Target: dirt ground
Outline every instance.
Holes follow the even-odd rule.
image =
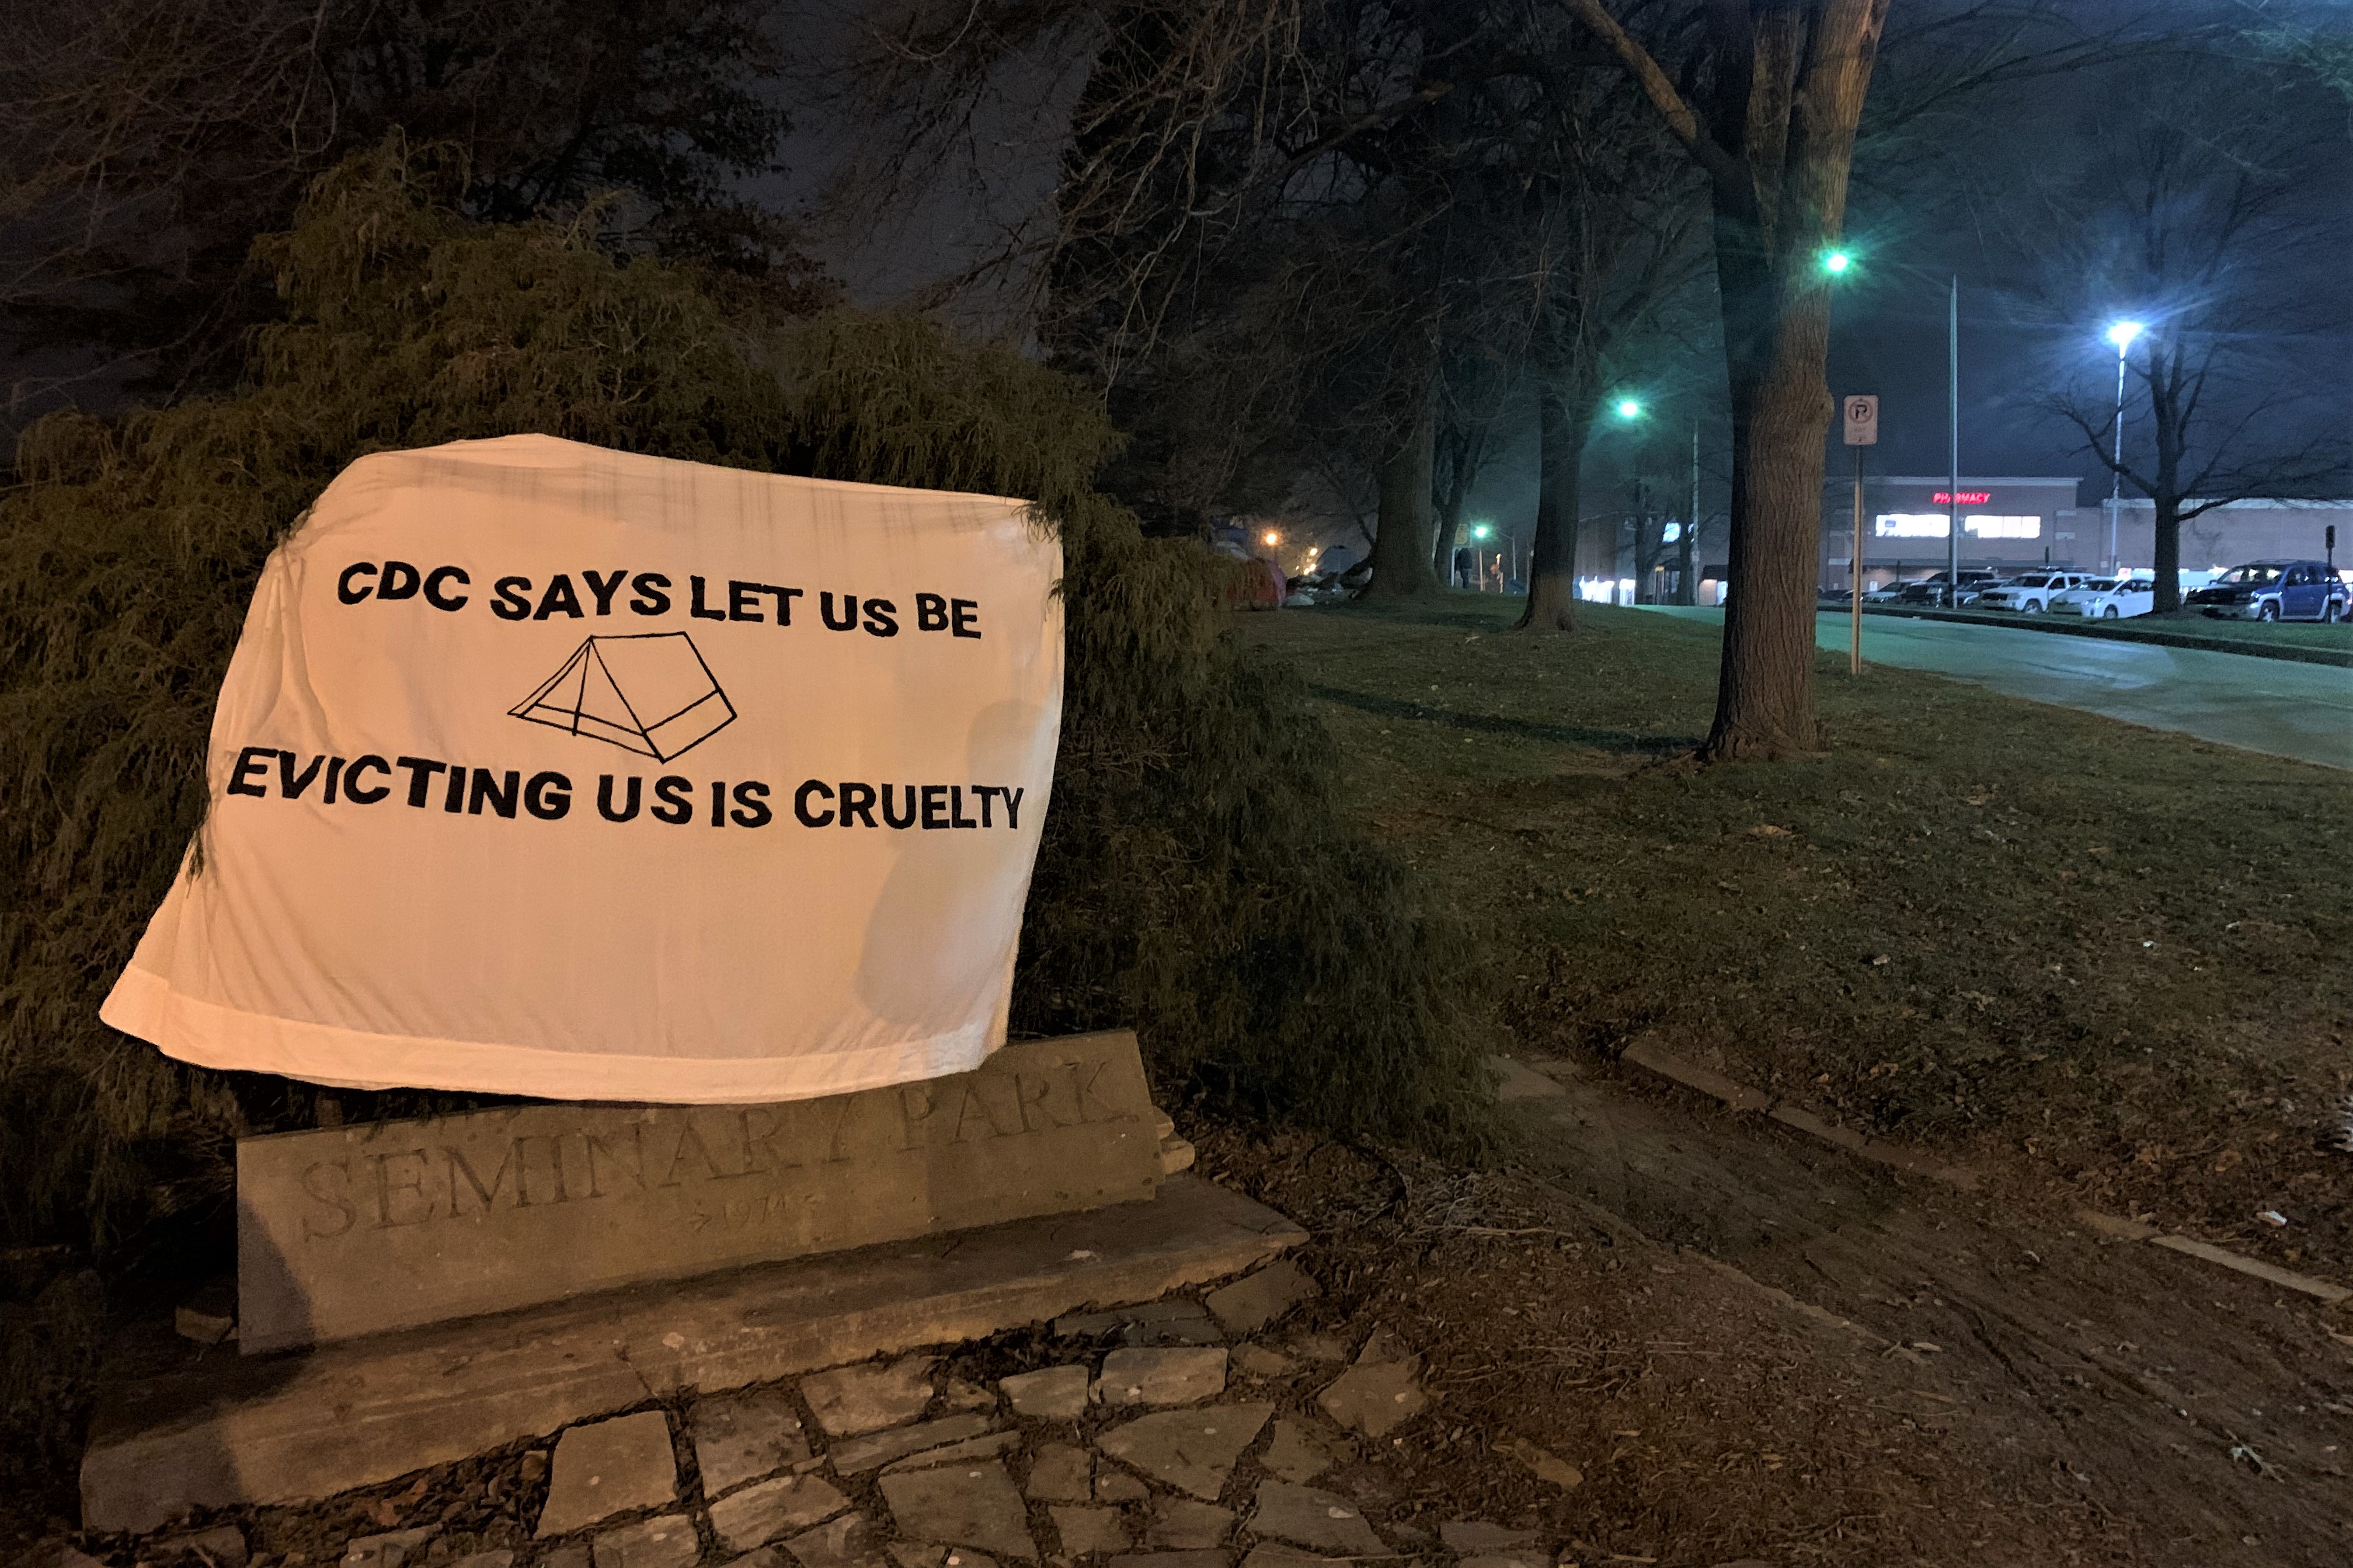
[[[1558,1089],[1509,1105],[1520,1154],[1514,1168],[1478,1174],[1297,1140],[1205,1139],[1204,1167],[1299,1216],[1315,1236],[1304,1260],[1334,1294],[1323,1309],[1335,1323],[1378,1319],[1425,1355],[1440,1405],[1391,1452],[1359,1467],[1360,1497],[1392,1500],[1393,1519],[1472,1514],[1529,1526],[1559,1544],[1563,1563],[1952,1564],[2337,1565],[2353,1552],[2353,1321],[2145,1247],[2104,1242],[2046,1216],[1915,1186],[1725,1114],[1635,1089],[1610,1071],[1548,1062]],[[1577,1467],[1584,1482],[1565,1492],[1538,1481],[1511,1454],[1514,1441],[1532,1443]]]
[[[1299,666],[1351,768],[1356,808],[1480,933],[1500,1020],[1525,1050],[1607,1060],[1638,1038],[1809,1104],[1833,1120],[2028,1179],[2033,1186],[2353,1283],[2353,1152],[2339,1147],[2353,1109],[2353,775],[2013,699],[1920,672],[1874,668],[1858,683],[1831,657],[1817,665],[1828,750],[1800,763],[1697,771],[1682,763],[1712,715],[1719,633],[1712,626],[1593,605],[1575,636],[1534,638],[1504,632],[1517,600],[1457,595],[1438,608],[1398,615],[1324,610],[1242,618],[1241,631]]]
[[[1316,1229],[1332,1270],[1389,1303],[1454,1383],[1466,1426],[1523,1432],[1587,1471],[1554,1517],[1605,1562],[2295,1564],[2353,1561],[2353,1308],[2327,1306],[2157,1248],[2101,1238],[2072,1217],[2086,1203],[2353,1280],[2353,1158],[2332,1146],[2353,1065],[2347,1045],[2352,780],[1894,670],[1856,685],[1822,674],[1832,749],[1816,762],[1700,773],[1678,764],[1711,710],[1715,637],[1658,617],[1605,611],[1576,639],[1500,637],[1504,605],[1458,601],[1435,613],[1261,616],[1243,625],[1297,660],[1353,761],[1359,809],[1478,927],[1520,1074],[1510,1175],[1388,1170],[1342,1180],[1342,1155],[1310,1152],[1254,1179]],[[1978,1195],[1888,1173],[1622,1068],[1617,1053],[1638,1037],[1810,1102],[1835,1120],[1968,1160],[1989,1178]],[[1438,1450],[1432,1495],[1508,1485],[1512,1467]]]

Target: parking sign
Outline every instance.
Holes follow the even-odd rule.
[[[1844,444],[1852,447],[1875,445],[1877,440],[1878,397],[1874,395],[1850,395],[1843,399],[1844,430]]]

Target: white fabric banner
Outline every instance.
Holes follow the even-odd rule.
[[[339,476],[263,571],[211,728],[209,819],[101,1016],[183,1060],[353,1087],[416,1086],[583,1100],[759,1102],[831,1094],[970,1069],[1004,1041],[1012,965],[1058,746],[1063,672],[1059,549],[1016,500],[809,480],[623,454],[538,436],[365,457]]]

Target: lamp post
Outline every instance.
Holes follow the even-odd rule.
[[[1948,303],[1948,424],[1949,444],[1948,531],[1948,571],[1946,590],[1947,608],[1958,611],[1958,563],[1961,523],[1959,511],[1957,382],[1957,275],[1952,276]]]
[[[2119,564],[2118,526],[2120,512],[2121,456],[2124,419],[2126,349],[2145,330],[2139,322],[2122,321],[2110,325],[2105,334],[2117,349],[2114,458],[2112,464],[2112,491],[2108,505],[2110,526],[2106,568],[2113,575]]]
[[[1638,438],[1635,447],[1635,481],[1636,514],[1633,519],[1634,547],[1638,567],[1641,560],[1642,522],[1641,489],[1642,483],[1641,464],[1642,449]],[[1620,420],[1630,425],[1640,421],[1645,415],[1644,405],[1638,399],[1628,397],[1616,402],[1614,412]],[[1641,604],[1646,584],[1637,583],[1634,603]],[[1617,564],[1613,555],[1611,575],[1615,580]]]

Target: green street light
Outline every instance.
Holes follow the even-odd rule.
[[[1637,400],[1629,398],[1620,401],[1615,407],[1619,417],[1628,419],[1637,418],[1642,412],[1641,405]]]
[[[1476,540],[1484,541],[1490,536],[1491,531],[1490,525],[1483,523],[1473,525],[1471,535]]]
[[[1833,275],[1842,274],[1851,267],[1852,258],[1850,253],[1843,250],[1831,250],[1824,254],[1821,263],[1824,270]]]

